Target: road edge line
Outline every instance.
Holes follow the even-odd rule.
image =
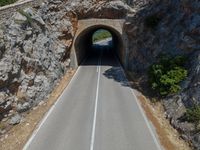
[[[133,90],[131,85],[130,84],[129,80],[128,80],[126,75],[123,69],[122,65],[121,65],[115,55],[115,58],[119,64],[120,66],[121,71],[122,71],[126,81],[127,81],[129,88],[134,97],[136,101],[136,105],[137,104],[142,115],[145,122],[146,122],[147,128],[148,128],[153,139],[155,144],[158,149],[158,150],[162,150],[161,145],[160,147],[160,143],[156,137],[156,135],[155,135],[151,126],[145,113],[144,110],[139,102],[138,98],[136,96],[134,91]]]
[[[61,98],[65,92],[72,83],[75,77],[75,75],[76,77],[81,67],[80,65],[75,73],[67,86],[57,100],[46,113],[43,118],[38,124],[33,132],[31,136],[28,140],[24,146],[22,150],[27,150],[27,149],[30,145],[33,140],[41,128],[52,112],[58,103],[60,102]]]
[[[144,111],[144,110],[141,105],[140,102],[139,102],[137,97],[136,96],[134,91],[132,90],[134,89],[130,89],[132,93],[136,100],[136,102],[139,108],[146,123],[152,137],[154,141],[154,142],[156,145],[158,149],[158,150],[162,150],[161,145],[160,147],[160,143],[156,137],[155,133],[154,133],[152,128]]]

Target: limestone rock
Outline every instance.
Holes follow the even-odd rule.
[[[16,12],[13,17],[15,21],[20,22],[25,22],[27,19],[25,16],[18,12]]]
[[[14,125],[19,124],[22,118],[19,114],[16,114],[16,115],[12,117],[9,123],[12,125]]]
[[[31,107],[31,105],[27,102],[23,103],[25,104],[18,104],[17,107],[17,111],[20,113],[24,112],[30,109]]]

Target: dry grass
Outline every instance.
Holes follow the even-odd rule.
[[[46,113],[56,101],[68,84],[75,72],[74,70],[69,70],[66,74],[61,80],[58,85],[52,93],[47,101],[43,104],[39,106],[35,109],[31,110],[30,113],[26,114],[25,119],[25,121],[15,126],[5,135],[4,139],[1,139],[0,144],[0,150],[21,150],[30,136]]]
[[[16,92],[16,97],[17,97],[19,102],[25,102],[26,100],[26,96],[27,98],[26,94],[18,90],[17,94]]]
[[[0,130],[4,130],[6,127],[6,125],[2,122],[0,122]]]

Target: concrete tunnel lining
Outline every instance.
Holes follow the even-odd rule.
[[[99,29],[104,29],[108,31],[112,34],[113,38],[114,48],[117,55],[123,66],[125,64],[126,56],[126,45],[124,37],[122,34],[123,34],[123,26],[124,20],[118,19],[114,20],[106,19],[87,19],[85,20],[79,20],[77,29],[78,29],[74,38],[72,47],[71,52],[71,67],[76,68],[79,66],[87,54],[88,50],[92,44],[92,37],[96,30],[97,31]]]
[[[86,29],[82,32],[79,35],[76,39],[75,44],[74,43],[76,53],[77,61],[78,65],[80,65],[84,58],[88,55],[87,53],[91,50],[92,42],[92,37],[95,32],[100,29],[104,29],[110,32],[112,36],[113,40],[113,44],[114,46],[113,48],[119,58],[120,58],[121,54],[122,56],[121,52],[123,48],[123,44],[121,36],[119,32],[112,28],[107,26],[98,25],[94,26],[93,26]]]

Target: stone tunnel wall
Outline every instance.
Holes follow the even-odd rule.
[[[71,52],[71,66],[76,68],[85,55],[85,50],[81,50],[82,46],[81,44],[77,45],[76,43],[79,38],[83,32],[90,32],[90,30],[93,30],[102,28],[106,29],[115,35],[115,36],[119,42],[121,42],[119,46],[120,46],[118,50],[117,49],[117,54],[121,62],[125,67],[127,63],[127,55],[126,55],[128,52],[127,46],[128,48],[126,36],[123,30],[124,22],[126,20],[120,19],[85,19],[83,20],[79,20],[78,25],[77,31],[74,38],[72,47]]]

